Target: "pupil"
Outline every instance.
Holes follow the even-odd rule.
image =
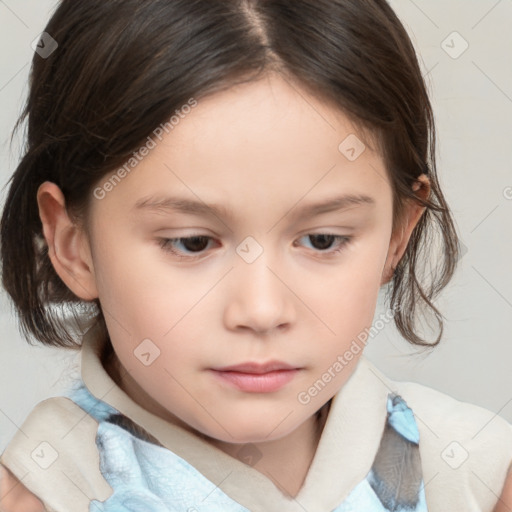
[[[310,238],[317,238],[317,240],[320,240],[320,246],[322,247],[316,247],[320,249],[325,249],[329,247],[332,243],[334,235],[328,235],[320,234],[318,235],[310,235]],[[327,239],[327,244],[326,242]]]
[[[207,237],[201,236],[197,237],[192,237],[184,239],[184,246],[188,249],[186,250],[195,251],[199,251],[204,250],[207,244]]]

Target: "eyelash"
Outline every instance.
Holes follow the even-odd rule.
[[[203,251],[194,256],[184,256],[174,249],[172,247],[173,243],[179,241],[188,241],[194,239],[212,239],[212,237],[200,235],[194,235],[189,237],[169,238],[159,238],[158,241],[160,246],[164,252],[173,254],[173,255],[182,260],[186,259],[190,261],[198,259],[203,255]],[[310,233],[300,238],[317,236],[332,237],[340,241],[338,248],[329,252],[320,250],[315,251],[322,255],[322,257],[330,257],[343,251],[351,242],[353,237],[351,236],[345,236],[326,233]]]

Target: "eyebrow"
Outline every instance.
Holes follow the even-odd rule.
[[[177,197],[156,197],[152,196],[138,200],[132,209],[136,211],[142,210],[157,213],[168,213],[177,212],[230,219],[234,217],[233,211],[224,205],[211,203],[209,204],[203,202]],[[333,211],[344,210],[358,206],[372,206],[376,204],[376,200],[368,195],[362,194],[344,194],[346,195],[332,197],[318,203],[308,204],[291,213],[296,209],[295,205],[290,211],[291,215],[293,219],[300,219],[312,217]]]

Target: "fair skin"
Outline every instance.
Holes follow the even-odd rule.
[[[244,443],[253,443],[263,456],[254,467],[288,495],[296,496],[305,479],[322,432],[314,414],[341,389],[357,365],[362,350],[309,403],[300,403],[297,397],[319,379],[358,334],[371,326],[380,287],[390,279],[425,208],[410,202],[402,226],[392,234],[392,191],[381,156],[369,147],[352,162],[337,147],[356,130],[345,115],[278,77],[271,77],[205,98],[103,199],[91,200],[89,238],[68,216],[62,191],[50,181],[42,184],[36,197],[52,264],[64,283],[82,300],[99,298],[119,365],[107,370],[132,399],[153,413],[200,436],[233,457]],[[276,358],[300,369],[291,381],[275,392],[245,392],[221,382],[210,368],[250,361],[268,361]],[[157,211],[135,209],[136,202],[155,195],[223,205],[234,212],[233,217],[186,213],[161,209]],[[302,208],[347,193],[369,195],[375,202],[301,218],[295,216]],[[161,353],[148,367],[141,363],[133,352],[147,338]],[[264,251],[249,264],[236,250],[246,237],[252,237]],[[167,243],[185,259],[161,248],[160,238],[210,237],[199,248],[189,241]],[[429,197],[429,181],[423,174],[416,186],[418,196]],[[319,234],[336,235],[326,247]],[[352,237],[343,247],[343,236]]]
[[[9,471],[0,464],[0,512],[45,512],[45,509],[41,501],[35,496]]]
[[[227,454],[234,455],[242,444],[254,443],[264,456],[255,467],[271,477],[278,486],[294,497],[302,484],[320,439],[314,413],[342,387],[356,366],[357,358],[331,381],[325,390],[306,404],[298,403],[297,395],[311,386],[373,319],[379,289],[403,253],[411,231],[423,210],[412,206],[407,227],[391,242],[392,193],[381,156],[368,148],[352,163],[337,148],[355,129],[344,115],[291,87],[284,80],[273,78],[218,94],[203,101],[104,198],[91,201],[90,240],[69,224],[60,190],[48,182],[39,189],[39,205],[52,261],[62,279],[74,293],[86,300],[100,297],[113,346],[122,369],[118,382],[134,400],[166,420],[203,435]],[[210,368],[250,361],[266,361],[278,359],[301,369],[296,377],[275,393],[245,393],[222,384],[210,373]],[[137,202],[157,195],[220,204],[235,212],[234,217],[191,214],[167,210],[149,211],[134,208]],[[306,204],[319,203],[333,196],[333,191],[369,195],[374,202],[301,219],[293,218]],[[188,247],[173,245],[186,259],[182,260],[161,248],[158,239],[196,236],[212,237],[195,261]],[[306,237],[309,233],[353,236],[353,241],[336,254],[341,242],[335,239],[323,256]],[[143,340],[148,338],[160,349],[160,356],[148,367],[132,355]],[[264,251],[253,263],[247,263],[235,250],[247,236],[253,237]]]
[[[512,472],[509,471],[501,496],[493,512],[512,512]]]

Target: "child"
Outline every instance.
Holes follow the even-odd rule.
[[[364,357],[365,333],[372,323],[380,287],[390,288],[390,316],[409,343],[434,347],[442,337],[442,316],[431,302],[454,274],[460,244],[436,176],[434,118],[417,59],[405,29],[384,0],[85,0],[61,0],[34,56],[28,102],[20,121],[28,115],[27,150],[11,181],[1,225],[3,283],[17,309],[23,334],[48,345],[81,348],[81,378],[65,397],[49,398],[36,406],[2,454],[2,510],[72,512],[413,511],[492,511],[496,505],[512,507],[505,478],[512,459],[512,429],[505,419],[421,385],[390,380]],[[433,312],[441,332],[431,344],[415,330],[420,312]],[[426,245],[438,229],[443,250],[438,259]],[[424,250],[439,266],[430,274],[421,271]],[[76,326],[63,317],[70,311],[76,316]]]

